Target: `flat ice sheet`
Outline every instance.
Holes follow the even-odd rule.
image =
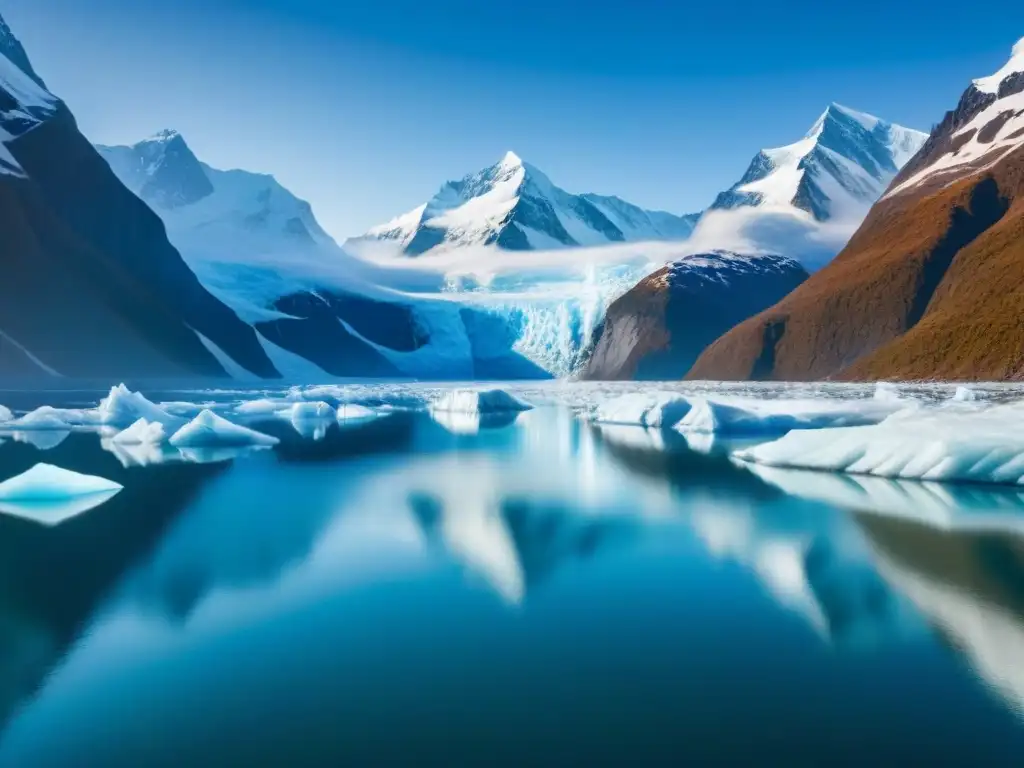
[[[775,441],[738,451],[733,455],[738,459],[763,465],[871,475],[892,478],[1020,485],[1024,482],[1024,404],[1012,403],[981,408],[973,404],[955,404],[951,407],[920,408],[898,412],[877,425],[809,431],[794,431]]]

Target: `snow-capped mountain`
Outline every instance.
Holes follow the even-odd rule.
[[[964,93],[956,109],[948,113],[933,133],[920,155],[903,170],[886,197],[891,197],[927,187],[940,187],[966,175],[997,163],[1024,145],[1024,37],[1012,47],[1010,59],[995,74],[973,80]]]
[[[1020,284],[1024,276],[1024,206],[1024,38],[1013,46],[1010,58],[995,74],[973,80],[913,158],[907,162],[839,256],[778,304],[731,330],[708,348],[688,374],[691,378],[804,380],[824,378],[885,379],[1019,380],[1024,377],[1024,331],[1020,323]]]
[[[180,245],[193,253],[198,249],[246,248],[258,252],[283,248],[293,249],[298,245],[338,248],[316,220],[308,203],[298,198],[276,181],[273,176],[240,170],[219,170],[199,161],[178,131],[165,130],[132,146],[97,146],[99,151],[122,181],[159,213]]]
[[[139,376],[225,375],[225,361],[251,375],[271,377],[278,375],[250,327],[206,290],[167,239],[163,226],[153,212],[119,181],[79,131],[69,108],[41,84],[19,42],[0,20],[0,226],[4,233],[4,278],[0,283],[0,371],[8,375]]]
[[[39,86],[45,89],[45,84],[35,71],[22,44],[13,33],[5,21],[0,17],[0,55],[5,57],[27,75]]]
[[[760,151],[738,183],[717,197],[710,210],[731,209],[743,206],[768,208],[791,207],[810,214],[817,221],[862,219],[873,202],[877,200],[901,167],[917,152],[927,139],[927,134],[883,121],[878,118],[832,103],[800,141],[787,146]]]
[[[648,240],[683,240],[691,234],[697,215],[678,216],[666,212],[645,210],[616,197],[589,194],[575,195],[555,186],[545,174],[509,151],[497,164],[458,180],[447,182],[430,201],[350,241],[354,245],[367,241],[391,241],[399,244],[408,255],[419,255],[434,249],[482,245],[493,245],[510,250],[540,250]]]
[[[511,349],[515,339],[499,320],[454,302],[431,297],[414,297],[378,284],[365,272],[373,268],[346,253],[319,225],[309,204],[296,196],[269,175],[240,170],[219,170],[199,161],[182,135],[169,129],[131,146],[101,146],[97,149],[124,184],[146,201],[165,223],[167,234],[205,286],[255,328],[262,344],[287,377],[300,381],[322,379],[324,375],[345,376],[460,378],[544,377],[546,373]]]
[[[719,195],[698,222],[693,238],[704,248],[722,248],[742,251],[759,250],[774,251],[800,260],[811,271],[827,263],[844,245],[901,168],[913,157],[927,139],[927,135],[836,104],[831,104],[802,139],[790,145],[759,151],[738,183]]]

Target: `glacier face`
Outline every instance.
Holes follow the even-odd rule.
[[[510,250],[537,250],[650,240],[683,240],[689,235],[697,218],[696,214],[679,216],[667,212],[646,210],[615,197],[592,194],[574,195],[558,187],[540,170],[509,151],[497,164],[443,185],[439,192],[425,204],[345,243],[357,248],[363,243],[381,240],[397,243],[407,255],[419,255],[432,250],[471,246],[494,245]]]

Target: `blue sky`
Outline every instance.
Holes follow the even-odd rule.
[[[952,106],[970,79],[996,71],[1024,30],[1024,3],[1006,3],[991,24],[935,2],[771,2],[740,0],[694,4],[664,0],[517,0],[514,4],[479,0],[172,0],[0,0],[0,9],[51,88],[71,105],[86,136],[100,143],[130,143],[168,126],[180,130],[201,158],[212,165],[268,172],[312,204],[324,227],[341,239],[422,203],[446,180],[495,162],[511,148],[569,190],[617,194],[634,203],[679,212],[698,210],[738,178],[757,149],[796,141],[831,100],[925,131]]]

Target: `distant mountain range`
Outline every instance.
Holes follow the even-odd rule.
[[[488,244],[510,250],[541,250],[626,242],[699,240],[698,248],[790,251],[787,255],[805,258],[816,268],[836,253],[898,171],[924,143],[928,135],[832,103],[800,141],[784,147],[760,151],[736,185],[718,195],[706,212],[680,215],[643,209],[617,197],[569,193],[554,184],[543,172],[509,152],[499,163],[456,181],[448,182],[426,203],[345,243],[354,248],[373,241],[392,242],[408,255]]]
[[[699,215],[693,214],[678,216],[667,212],[646,210],[615,197],[590,194],[575,195],[555,186],[543,172],[522,160],[513,152],[508,152],[497,164],[443,185],[438,193],[426,203],[345,243],[356,247],[362,241],[390,241],[400,246],[406,254],[416,256],[431,250],[471,246],[492,245],[511,250],[537,250],[650,240],[681,240],[689,236]]]
[[[833,261],[773,307],[744,322],[716,341],[699,359],[689,374],[689,378],[801,380],[828,378],[991,379],[1024,379],[1024,298],[1019,288],[1024,280],[1024,38],[1015,45],[1008,63],[993,75],[973,80],[921,149],[901,170],[844,250]]]

